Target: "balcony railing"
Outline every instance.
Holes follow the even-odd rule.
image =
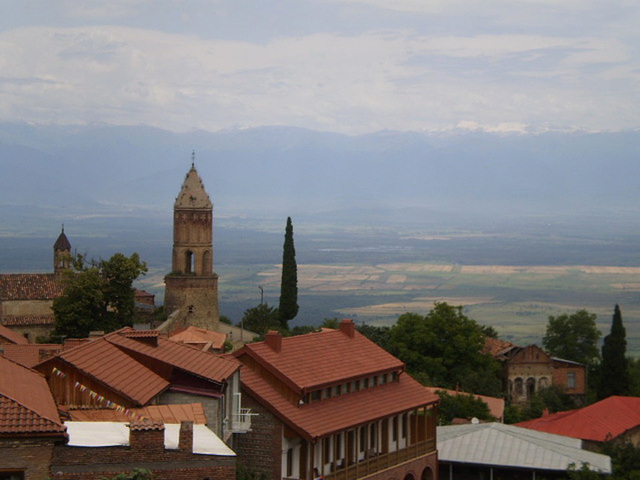
[[[251,413],[251,409],[247,408],[239,408],[238,413],[232,414],[232,423],[231,428],[233,432],[237,433],[242,432],[246,432],[251,430],[251,417],[258,414]]]
[[[325,473],[324,480],[355,480],[375,473],[388,468],[396,466],[408,461],[436,451],[436,446],[435,437],[409,446],[405,448],[384,454],[380,454],[349,464],[344,467],[339,467],[330,473]]]

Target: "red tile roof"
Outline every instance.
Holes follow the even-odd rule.
[[[298,392],[313,390],[328,385],[345,382],[351,379],[364,377],[379,373],[404,370],[404,364],[399,360],[355,330],[352,337],[340,330],[333,330],[329,330],[304,335],[282,338],[281,350],[278,352],[268,345],[267,341],[247,344],[234,355],[239,356],[244,354],[257,359],[262,363],[279,379]]]
[[[440,401],[436,395],[425,392],[424,387],[404,372],[397,381],[305,405],[293,405],[281,392],[255,372],[247,368],[242,370],[242,385],[244,389],[282,421],[307,439],[312,440],[341,431]]]
[[[147,356],[205,379],[220,383],[223,383],[241,367],[236,360],[223,358],[211,353],[205,352],[190,346],[159,337],[157,347],[125,336],[134,330],[125,328],[104,337],[107,341],[121,349]]]
[[[28,340],[22,335],[0,324],[0,344],[29,344]]]
[[[188,344],[206,351],[212,348],[213,349],[222,350],[227,337],[225,333],[216,332],[202,328],[193,326],[170,333],[169,337],[172,341]]]
[[[4,356],[27,367],[31,368],[54,355],[58,353],[62,350],[62,345],[58,344],[25,344],[21,345],[4,345]]]
[[[184,421],[192,421],[196,424],[206,424],[207,420],[202,403],[188,404],[153,405],[142,408],[129,409],[130,412],[155,421],[160,421],[166,424],[178,424]],[[72,421],[97,422],[128,422],[131,417],[125,413],[112,409],[104,408],[106,409],[72,409],[67,412]]]
[[[7,315],[2,317],[2,323],[7,326],[19,326],[42,325],[53,325],[55,321],[54,315],[23,315],[19,316]]]
[[[0,300],[52,300],[63,294],[63,286],[57,279],[56,275],[52,273],[37,273],[35,274],[0,274]]]
[[[22,366],[0,355],[0,406],[0,435],[7,436],[21,434],[41,435],[45,434],[64,435],[65,429],[61,422],[57,409],[45,378],[40,374],[28,368]]]
[[[69,368],[75,368],[88,375],[139,405],[144,405],[157,395],[169,387],[170,383],[109,342],[103,337],[60,353],[54,358],[48,360],[38,365],[38,371],[46,371],[50,365],[57,359],[69,364]],[[58,367],[63,373],[67,373],[63,367]]]
[[[597,442],[603,442],[610,438],[616,438],[628,431],[640,426],[640,397],[631,397],[613,396],[583,408],[554,414],[516,424],[518,426],[548,433],[552,433]]]
[[[438,387],[424,387],[429,392],[437,395],[437,391],[443,391],[450,395],[468,395],[480,399],[487,404],[491,415],[499,421],[503,420],[504,415],[505,399],[487,396],[446,389]]]
[[[486,337],[483,348],[483,353],[490,355],[495,358],[503,355],[512,349],[518,346],[510,342],[495,338],[490,337]]]

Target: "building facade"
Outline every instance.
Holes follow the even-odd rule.
[[[357,332],[352,321],[344,320],[338,329],[285,338],[276,332],[268,332],[265,341],[246,345],[234,354],[244,366],[242,372],[243,403],[258,415],[253,418],[251,431],[237,437],[234,446],[239,461],[251,471],[272,480],[293,479],[310,480],[321,477],[327,480],[354,480],[360,478],[387,480],[428,480],[437,478],[436,425],[438,396],[428,392],[404,371],[404,364]]]

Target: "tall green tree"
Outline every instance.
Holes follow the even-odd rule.
[[[596,315],[581,309],[570,315],[564,314],[557,316],[549,316],[545,334],[543,338],[543,347],[553,356],[581,363],[592,366],[598,363],[600,357],[597,345],[598,340],[601,335],[596,325]]]
[[[258,306],[245,310],[240,325],[244,328],[260,335],[265,335],[268,331],[280,328],[279,316],[278,311],[275,307],[271,307],[266,303],[261,303]]]
[[[597,390],[598,398],[603,399],[613,395],[629,395],[630,391],[630,377],[628,361],[626,357],[626,331],[624,327],[619,306],[615,305],[610,334],[605,336],[602,348],[602,358],[600,374],[600,382]]]
[[[287,220],[283,250],[281,289],[279,305],[278,309],[281,328],[288,329],[288,321],[296,317],[299,308],[298,304],[297,269],[293,236],[293,228],[291,219],[289,216]]]
[[[135,315],[135,306],[133,282],[147,271],[146,263],[140,260],[137,252],[128,257],[120,253],[116,253],[109,260],[87,263],[82,255],[77,255],[72,263],[74,269],[65,272],[65,286],[63,295],[54,300],[52,307],[56,322],[53,335],[60,337],[82,338],[88,336],[91,331],[98,330],[109,332],[125,326],[132,325]]]
[[[389,350],[407,364],[407,372],[432,385],[452,389],[459,387],[468,392],[487,395],[497,395],[501,393],[500,364],[491,357],[483,353],[485,335],[482,327],[475,321],[463,314],[463,306],[451,306],[444,302],[435,304],[433,309],[425,316],[413,313],[404,313],[390,330]]]

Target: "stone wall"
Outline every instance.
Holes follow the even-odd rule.
[[[2,438],[0,441],[0,472],[5,471],[23,471],[25,480],[41,480],[49,477],[49,469],[54,449],[54,442],[52,439],[30,438]]]

